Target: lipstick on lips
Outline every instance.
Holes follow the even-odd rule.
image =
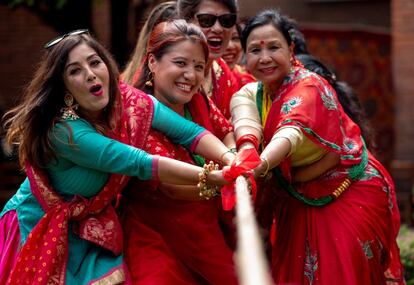
[[[89,91],[92,95],[97,96],[97,97],[102,95],[103,93],[103,89],[101,84],[95,84],[89,88]]]
[[[259,71],[264,74],[269,75],[267,74],[271,74],[276,70],[276,66],[274,66],[270,67],[260,68]]]
[[[209,37],[207,41],[210,49],[210,50],[215,51],[219,51],[221,49],[223,40],[221,38],[215,37],[211,37],[210,39]]]

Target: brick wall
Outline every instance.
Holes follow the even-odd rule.
[[[31,12],[26,8],[11,9],[4,4],[0,4],[0,117],[7,110],[16,104],[22,93],[23,87],[28,84],[37,64],[39,62],[43,45],[49,40],[57,35],[55,31],[43,22],[40,18]],[[17,190],[18,186],[24,179],[24,175],[20,172],[16,161],[5,159],[0,151],[0,209],[2,208],[2,204]]]
[[[7,5],[1,4],[0,9],[0,60],[1,64],[0,73],[0,109],[4,111],[13,106],[21,94],[22,89],[29,81],[40,58],[43,45],[57,34],[54,30],[42,22],[40,18],[24,7],[12,10]]]
[[[396,123],[395,127],[397,135],[396,154],[397,159],[414,161],[414,117],[413,113],[414,107],[414,1],[410,0],[392,0],[392,23],[393,45],[393,74],[394,86],[396,94],[396,100],[395,104],[396,110]]]

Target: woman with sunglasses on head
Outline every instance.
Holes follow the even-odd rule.
[[[179,143],[204,156],[227,165],[231,158],[221,155],[228,150],[221,142],[207,131],[183,118],[143,92],[118,82],[118,70],[108,52],[83,29],[65,35],[48,43],[41,62],[19,105],[6,114],[6,138],[9,146],[17,145],[20,162],[28,177],[22,184],[16,194],[8,202],[1,213],[0,226],[1,237],[0,284],[23,284],[34,281],[39,284],[113,284],[128,283],[128,273],[123,262],[123,241],[122,232],[113,204],[131,175],[144,180],[157,179],[163,183],[196,185],[203,178],[202,184],[208,187],[225,183],[221,171],[206,169],[164,157],[154,156],[143,151],[149,131],[153,128],[165,133],[175,143]]]
[[[208,196],[201,196],[198,187],[185,185],[173,185],[156,181],[145,181],[133,179],[125,194],[126,208],[123,221],[126,240],[126,260],[134,284],[237,284],[233,260],[233,254],[227,245],[218,223],[220,197],[216,195]],[[198,27],[183,20],[175,20],[158,24],[150,34],[144,63],[136,87],[151,94],[178,114],[203,126],[224,141],[226,136],[233,136],[232,127],[209,99],[197,92],[204,79],[206,63],[208,59],[208,48],[204,35]],[[171,141],[163,134],[156,130],[150,130],[144,150],[151,154],[163,156],[202,166],[205,164],[205,159]],[[222,154],[230,159],[235,156],[229,152]]]
[[[242,35],[242,45],[246,53],[248,68],[260,82],[248,84],[233,96],[231,103],[232,119],[238,123],[235,127],[238,149],[258,147],[263,138],[262,162],[255,171],[257,175],[263,175],[272,191],[268,199],[272,199],[273,206],[270,219],[274,219],[276,232],[272,252],[271,270],[276,284],[404,284],[398,249],[395,238],[398,231],[398,211],[393,183],[388,173],[367,149],[360,135],[360,129],[344,112],[338,101],[335,91],[325,79],[303,67],[294,57],[292,40],[286,18],[277,11],[268,10],[260,13],[248,21]],[[295,168],[316,163],[331,153],[339,154],[340,162],[332,168],[325,169],[322,174],[309,181],[295,183],[291,178]]]
[[[235,26],[237,19],[237,4],[235,0],[177,0],[178,16],[186,20],[199,26],[203,32],[207,40],[209,51],[209,58],[206,67],[206,77],[202,87],[203,92],[210,97],[226,118],[230,118],[229,104],[231,97],[238,89],[238,84],[227,65],[221,57],[224,53],[229,43],[231,34],[231,29]]]

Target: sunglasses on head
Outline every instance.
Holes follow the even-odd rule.
[[[44,48],[47,49],[55,45],[60,42],[67,37],[70,36],[78,35],[83,34],[89,34],[89,30],[87,29],[80,29],[72,31],[60,36],[55,38],[48,42],[44,45]]]
[[[238,15],[231,13],[227,14],[225,14],[218,16],[217,16],[213,14],[197,14],[196,17],[201,28],[209,28],[213,26],[216,22],[218,18],[218,20],[220,24],[223,28],[230,28],[232,27],[236,24],[237,16]]]

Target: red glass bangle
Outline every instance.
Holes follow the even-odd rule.
[[[251,134],[245,134],[237,139],[236,143],[237,149],[243,144],[247,142],[252,143],[256,150],[259,148],[259,141],[257,137]]]

